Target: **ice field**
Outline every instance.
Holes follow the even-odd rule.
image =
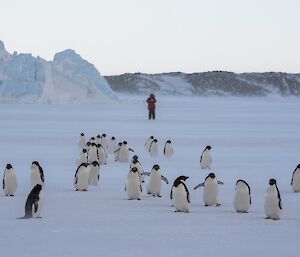
[[[299,256],[300,220],[300,194],[293,193],[290,186],[292,173],[300,160],[300,98],[228,98],[224,97],[194,98],[161,98],[157,95],[157,120],[148,121],[145,99],[136,97],[120,97],[121,101],[98,104],[67,104],[61,105],[6,103],[0,104],[0,157],[1,177],[7,163],[11,163],[17,175],[18,187],[15,197],[5,197],[2,189],[0,199],[0,257],[81,257],[85,256],[124,257],[164,257],[195,256],[212,257]],[[98,187],[90,186],[87,192],[74,192],[73,179],[80,150],[77,144],[81,131],[89,138],[106,133],[108,137],[115,136],[118,141],[126,141],[139,157],[145,171],[149,172],[154,164],[159,164],[163,175],[168,178],[169,184],[162,183],[162,198],[148,196],[145,191],[147,180],[143,187],[142,201],[128,201],[124,188],[130,163],[116,163],[110,154],[108,164],[100,168],[100,183]],[[44,170],[45,178],[45,200],[41,219],[15,219],[24,215],[24,205],[30,189],[30,165],[33,160],[39,161]],[[204,207],[202,199],[203,189],[193,190],[208,175],[209,171],[201,170],[199,162],[201,153],[206,145],[211,145],[212,170],[224,184],[219,186],[220,207]],[[190,177],[186,182],[191,195],[191,213],[175,213],[169,197],[171,187],[175,178],[181,174]],[[281,193],[283,208],[282,219],[278,221],[265,220],[264,198],[269,178],[275,178]],[[235,212],[233,206],[236,179],[244,179],[250,184],[252,195],[252,204],[249,213],[241,214]],[[153,159],[144,149],[144,143],[151,134],[158,139],[160,154]],[[162,153],[164,142],[172,139],[175,155],[170,159],[165,159]]]

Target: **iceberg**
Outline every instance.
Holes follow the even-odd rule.
[[[75,102],[99,102],[112,100],[116,100],[117,96],[112,90],[107,82],[101,75],[94,65],[85,60],[78,54],[74,50],[68,49],[55,55],[53,61],[47,61],[39,57],[34,57],[30,54],[18,54],[15,52],[11,54],[5,50],[4,44],[0,40],[0,101],[19,100],[24,100],[34,102],[47,102],[52,103]]]

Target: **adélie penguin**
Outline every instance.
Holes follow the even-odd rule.
[[[264,205],[265,213],[267,217],[265,218],[267,219],[278,220],[281,218],[282,208],[281,198],[279,190],[277,186],[277,183],[275,179],[271,178],[269,181],[269,186],[266,193]]]
[[[4,172],[3,179],[3,188],[5,196],[14,196],[15,193],[17,189],[17,180],[16,175],[11,164],[7,164]]]
[[[190,195],[187,187],[185,183],[185,181],[190,177],[184,176],[178,176],[180,177],[176,178],[171,189],[170,197],[172,201],[173,205],[176,210],[176,212],[183,212],[187,213],[189,212],[190,204]]]
[[[161,182],[162,180],[168,184],[168,179],[161,175],[161,173],[159,165],[155,164],[152,169],[150,173],[148,172],[144,172],[143,175],[150,176],[149,179],[147,186],[147,193],[153,195],[154,198],[154,196],[161,197],[160,193],[161,191]]]
[[[140,178],[138,171],[139,170],[135,167],[132,167],[127,177],[127,183],[125,187],[125,191],[127,192],[128,198],[130,200],[140,200],[140,197],[142,192],[142,188]]]
[[[248,212],[249,209],[251,204],[251,192],[250,187],[246,181],[239,179],[236,183],[236,191],[234,201],[234,207],[237,212],[241,212],[244,213]]]

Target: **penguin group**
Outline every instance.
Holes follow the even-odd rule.
[[[87,191],[89,186],[98,186],[100,181],[100,167],[109,164],[109,154],[114,160],[122,165],[128,163],[129,167],[125,184],[125,191],[129,200],[141,200],[143,196],[143,184],[147,182],[144,192],[153,198],[158,198],[163,197],[161,193],[164,181],[168,186],[169,180],[162,174],[164,171],[158,163],[154,164],[149,172],[145,172],[140,159],[133,149],[129,145],[127,141],[117,142],[116,138],[112,136],[109,140],[106,134],[98,135],[86,141],[85,134],[81,133],[79,137],[78,146],[80,150],[79,157],[76,162],[76,168],[73,185],[76,191]],[[25,214],[21,219],[34,218],[41,218],[41,212],[44,200],[44,185],[45,181],[43,169],[38,161],[33,161],[31,165],[31,190],[25,203]],[[211,146],[207,145],[200,156],[200,166],[202,170],[208,170],[208,173],[204,180],[192,189],[196,190],[203,187],[203,206],[220,206],[219,195],[219,186],[224,184],[222,181],[218,180],[216,175],[212,170]],[[191,198],[187,183],[189,176],[181,175],[175,179],[170,189],[170,199],[175,212],[181,212],[186,213],[190,212],[191,204]],[[266,219],[277,220],[281,219],[282,209],[282,204],[280,192],[275,178],[269,178],[264,204]],[[238,179],[235,184],[235,195],[233,201],[233,206],[236,212],[241,213],[247,213],[251,207],[252,202],[250,185],[244,179]],[[4,170],[3,179],[3,185],[4,195],[8,197],[13,197],[16,193],[18,184],[16,174],[11,164],[9,162]],[[151,135],[145,142],[144,147],[151,157],[155,157],[159,156],[159,140]],[[290,185],[294,192],[300,192],[300,164],[298,164],[292,174]],[[163,157],[170,159],[174,154],[174,149],[171,139],[166,139],[163,149]],[[131,155],[133,155],[130,162]]]
[[[44,196],[43,189],[45,179],[44,178],[44,172],[38,161],[33,161],[31,165],[30,181],[31,183],[31,190],[27,197],[25,204],[25,215],[20,219],[35,218],[41,218],[41,212],[43,205]],[[17,181],[17,177],[12,165],[12,164],[8,163],[4,171],[2,184],[5,196],[13,197],[16,193],[18,184]]]

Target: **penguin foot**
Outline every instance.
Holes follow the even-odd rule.
[[[156,196],[161,198],[163,196],[160,195],[158,195]]]
[[[141,200],[139,197],[137,200]]]
[[[270,217],[266,217],[265,219],[270,219]]]
[[[218,203],[217,202],[216,207],[218,207],[222,204]]]
[[[210,205],[206,204],[203,206],[207,207]]]
[[[12,194],[9,196],[13,197],[15,195]]]

